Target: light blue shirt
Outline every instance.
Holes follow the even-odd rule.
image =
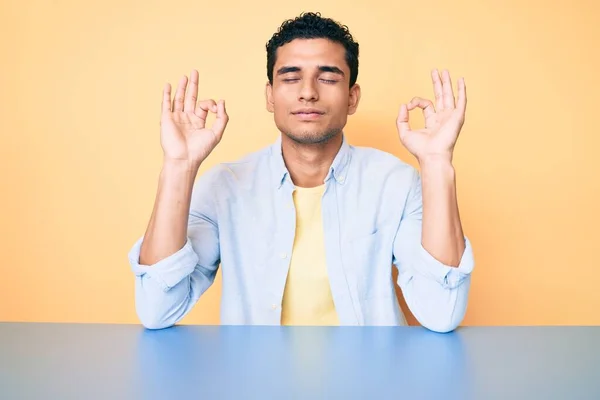
[[[129,261],[135,276],[135,298],[137,314],[144,327],[156,329],[172,326],[185,316],[214,281],[219,265],[222,273],[221,324],[280,325],[281,306],[295,234],[295,209],[292,195],[295,187],[283,161],[280,136],[275,143],[236,162],[218,164],[196,179],[192,196],[186,243],[179,251],[151,266],[138,264],[142,237],[129,252]],[[350,146],[345,137],[324,181],[326,188],[321,200],[327,269],[334,303],[341,325],[405,325],[406,321],[397,301],[392,273],[392,266],[399,268],[397,282],[412,313],[422,325],[433,331],[447,332],[456,328],[464,318],[474,261],[470,241],[465,237],[466,247],[458,268],[447,266],[436,259],[421,246],[422,214],[421,180],[417,170],[390,154],[371,148]]]

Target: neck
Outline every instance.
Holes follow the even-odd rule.
[[[284,161],[293,182],[296,186],[309,188],[322,185],[331,165],[337,154],[342,144],[342,132],[326,142],[315,144],[303,144],[295,142],[284,134],[282,134],[282,152]]]

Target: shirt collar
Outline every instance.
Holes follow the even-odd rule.
[[[351,153],[349,145],[344,134],[342,132],[342,144],[330,167],[327,175],[325,178],[324,183],[333,177],[338,184],[345,184],[348,167],[351,159]],[[282,155],[282,144],[281,133],[275,142],[271,146],[270,152],[271,168],[274,185],[279,190],[287,178],[291,184],[292,183]]]

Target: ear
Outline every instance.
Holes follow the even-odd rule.
[[[359,85],[355,83],[351,89],[350,87],[349,98],[348,111],[348,115],[351,115],[355,113],[357,109],[360,100],[361,94],[361,89]]]
[[[274,108],[273,93],[272,94],[273,89],[271,83],[267,81],[265,89],[266,105],[267,111],[271,112],[272,113],[274,112]]]

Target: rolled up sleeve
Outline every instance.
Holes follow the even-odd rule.
[[[470,275],[474,267],[474,260],[473,253],[470,241],[467,237],[464,237],[465,243],[465,248],[458,267],[454,267],[446,265],[434,258],[422,245],[419,240],[416,259],[413,263],[415,271],[423,276],[423,277],[437,281],[444,289],[454,289],[460,286]]]
[[[422,201],[420,180],[416,171],[406,202],[402,218],[394,241],[393,260],[399,272],[397,282],[401,289],[407,305],[415,317],[424,327],[437,332],[448,332],[454,330],[462,321],[466,312],[472,272],[474,268],[474,260],[473,251],[470,240],[465,236],[465,248],[458,267],[453,267],[446,265],[435,258],[423,247],[421,242],[422,230]]]
[[[199,179],[194,186],[188,221],[186,242],[181,249],[152,265],[144,265],[139,262],[143,237],[138,239],[128,253],[129,264],[135,276],[135,305],[137,314],[142,324],[149,329],[160,329],[174,325],[189,313],[200,297],[214,282],[220,261],[220,251],[216,208],[213,198],[215,191],[212,182],[216,172],[212,169]]]
[[[128,257],[131,268],[136,277],[152,280],[156,284],[165,292],[175,286],[193,272],[199,258],[192,248],[191,240],[188,237],[185,244],[180,250],[168,257],[163,259],[151,266],[147,265],[143,265],[139,263],[141,246],[144,238],[140,238],[134,245],[130,251]]]

